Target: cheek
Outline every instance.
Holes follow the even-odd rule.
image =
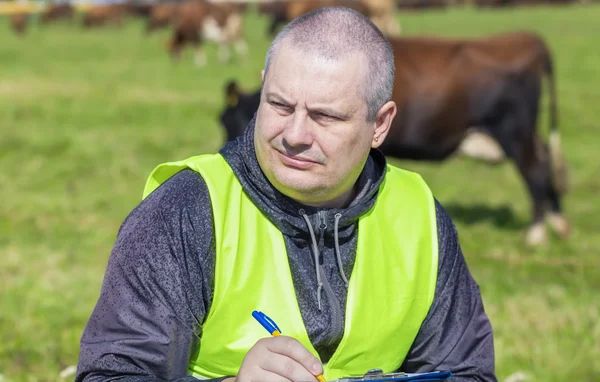
[[[254,128],[258,131],[259,140],[262,142],[270,142],[281,133],[281,131],[283,124],[279,119],[280,119],[278,115],[272,111],[264,109],[259,109],[257,116],[256,127]]]
[[[327,157],[338,165],[354,165],[357,160],[356,156],[360,153],[360,156],[370,148],[370,139],[365,144],[365,136],[358,133],[344,132],[333,136],[327,136],[321,141],[321,148]]]

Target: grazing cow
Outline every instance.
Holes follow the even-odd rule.
[[[75,13],[75,9],[71,4],[67,3],[51,3],[45,8],[40,16],[40,23],[45,24],[52,22],[62,19],[72,21]]]
[[[10,22],[12,30],[18,35],[24,35],[31,15],[27,12],[17,12],[10,14]]]
[[[277,30],[279,26],[287,23],[299,16],[303,14],[322,7],[333,6],[344,6],[355,10],[365,15],[387,36],[399,36],[401,32],[401,28],[396,17],[397,6],[394,0],[314,0],[292,1],[282,1],[276,0],[259,4],[259,13],[269,16],[271,20],[268,30],[268,34],[272,36]]]
[[[242,3],[233,3],[219,2],[212,5],[210,16],[205,21],[203,27],[203,31],[206,38],[215,42],[219,45],[219,58],[221,62],[228,62],[231,56],[230,52],[233,48],[245,63],[247,58],[248,48],[247,44],[244,38],[243,27],[244,29],[243,16],[248,4]]]
[[[201,0],[183,2],[178,8],[174,17],[172,37],[168,44],[169,51],[174,59],[178,59],[186,44],[192,45],[196,51],[195,60],[197,65],[202,66],[206,64],[206,57],[202,45],[204,39],[214,41],[219,45],[219,58],[221,62],[229,61],[231,45],[233,46],[239,55],[245,60],[247,56],[247,45],[243,36],[243,12],[246,6],[242,4],[232,3],[211,3]]]
[[[554,75],[551,55],[544,41],[535,34],[524,32],[516,32],[475,39],[453,39],[426,37],[411,37],[390,39],[395,55],[395,81],[392,99],[398,105],[398,113],[385,140],[379,148],[385,155],[402,159],[442,161],[457,151],[471,127],[475,126],[499,144],[506,156],[515,162],[528,188],[532,201],[533,221],[527,232],[527,244],[540,245],[547,240],[545,218],[561,239],[568,236],[569,224],[561,212],[561,194],[567,191],[566,167],[560,148]],[[238,132],[254,114],[240,104],[250,98],[240,93],[235,86],[229,85],[228,96],[231,101],[236,98],[230,94],[239,94],[237,109],[228,104],[225,128],[230,135]],[[550,97],[550,129],[549,148],[542,140],[536,129],[542,82],[546,78]]]

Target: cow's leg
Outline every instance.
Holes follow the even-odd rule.
[[[207,59],[206,54],[203,48],[203,42],[200,36],[200,31],[196,30],[191,35],[189,41],[194,47],[194,64],[200,67],[204,67],[207,63]]]
[[[242,58],[245,65],[246,62],[247,64],[248,54],[248,45],[246,41],[242,38],[239,38],[234,44],[234,48],[238,56]]]
[[[568,237],[570,233],[570,225],[568,221],[565,217],[561,212],[557,212],[551,211],[548,216],[548,221],[551,227],[556,234],[562,239],[564,239]]]
[[[521,142],[515,141],[512,142],[513,150],[513,157],[523,178],[526,183],[532,199],[532,208],[533,222],[527,233],[526,240],[529,245],[535,246],[543,244],[547,241],[547,236],[545,222],[545,218],[548,196],[548,188],[551,182],[549,163],[545,158],[539,156],[538,148],[536,148],[535,137],[531,136],[526,136]]]
[[[200,44],[194,47],[194,52],[195,50],[194,57],[194,64],[200,67],[204,67],[207,63],[207,59],[206,54],[204,50]]]
[[[149,20],[146,25],[145,33],[148,34],[152,33],[156,28],[154,21],[150,20]]]
[[[547,216],[547,220],[554,232],[562,239],[564,239],[568,237],[570,233],[570,224],[563,214],[562,209],[560,194],[555,185],[554,182],[550,181],[547,186],[547,195],[549,203],[549,211]],[[548,146],[539,140],[538,146],[543,152],[543,158],[550,158]],[[552,172],[549,164],[549,170],[552,175]]]
[[[547,204],[545,206],[547,211],[546,218],[552,229],[561,239],[568,237],[570,230],[570,225],[562,212],[560,194],[556,188],[552,179],[552,171],[549,151],[547,145],[543,143],[539,136],[536,134],[535,138],[534,138],[537,156],[540,160],[544,169],[544,173],[545,177],[544,182],[546,200]]]
[[[173,61],[179,61],[181,56],[181,52],[184,42],[185,42],[183,34],[178,29],[174,30],[171,38],[167,44],[167,48],[170,54]]]
[[[500,124],[489,130],[501,145],[508,158],[513,158],[528,188],[532,201],[532,213],[533,217],[531,226],[527,229],[526,238],[527,244],[534,246],[544,244],[547,240],[547,233],[545,223],[545,216],[548,198],[548,190],[551,185],[551,173],[548,158],[541,155],[537,135],[532,128],[528,127],[531,120],[521,110],[513,112],[506,111]]]
[[[539,162],[540,169],[537,173],[539,177],[543,176],[543,179],[537,181],[544,187],[545,202],[544,206],[547,213],[545,216],[553,231],[561,238],[566,238],[569,234],[570,230],[570,226],[567,220],[562,214],[561,207],[560,193],[554,181],[555,171],[553,171],[552,158],[548,145],[544,143],[536,131],[537,118],[539,110],[540,88],[540,79],[536,77],[527,76],[523,84],[525,85],[523,93],[527,95],[526,99],[528,106],[522,111],[525,113],[529,112],[529,126],[532,126],[531,132],[534,149],[532,151]]]
[[[223,41],[219,43],[219,51],[218,56],[219,60],[221,63],[225,63],[229,62],[231,56],[230,49],[230,43],[227,41]]]

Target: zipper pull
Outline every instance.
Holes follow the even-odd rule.
[[[327,214],[323,211],[319,211],[317,215],[318,215],[318,221],[319,237],[318,242],[319,254],[319,264],[323,266],[323,257],[324,243],[325,231],[327,227],[326,220]]]

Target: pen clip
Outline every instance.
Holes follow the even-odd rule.
[[[281,329],[277,326],[277,325],[271,318],[263,314],[265,319],[266,320],[280,333],[282,333]]]
[[[275,322],[272,319],[262,312],[258,311],[252,311],[252,316],[271,333],[273,333],[276,329],[279,333],[283,333],[282,332]]]

